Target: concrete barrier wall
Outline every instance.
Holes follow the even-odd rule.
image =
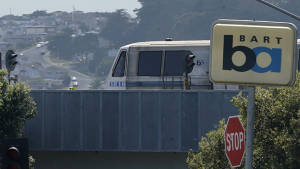
[[[190,149],[197,151],[199,150],[198,143],[205,134],[215,128],[214,126],[223,118],[228,118],[229,116],[238,115],[238,109],[234,107],[230,101],[233,96],[237,95],[240,91],[82,91],[48,91],[34,90],[30,93],[37,105],[38,115],[33,119],[27,122],[22,136],[29,139],[29,150],[70,151],[111,151],[154,152],[185,152]],[[244,95],[248,94],[244,91]]]

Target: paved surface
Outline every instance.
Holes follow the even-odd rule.
[[[23,55],[25,55],[29,56],[29,61],[33,62],[37,62],[41,63],[42,66],[53,65],[59,66],[67,70],[68,74],[72,77],[76,77],[77,79],[78,85],[77,90],[87,90],[89,89],[89,85],[92,83],[93,79],[93,78],[78,72],[72,70],[70,66],[62,66],[62,63],[59,63],[59,64],[51,62],[50,58],[49,60],[50,52],[46,50],[48,49],[46,47],[43,47],[39,48],[32,48],[28,50],[24,51],[23,50]],[[45,51],[46,54],[45,55],[41,55],[41,51]]]

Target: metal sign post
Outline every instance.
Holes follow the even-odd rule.
[[[249,86],[248,91],[248,102],[247,119],[247,127],[246,152],[246,169],[252,169],[253,151],[253,143],[254,129],[254,125],[255,111],[254,113],[255,107],[255,86]]]

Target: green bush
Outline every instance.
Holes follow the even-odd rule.
[[[88,68],[90,72],[95,73],[96,71],[97,65],[97,61],[93,60],[92,59],[89,63]]]
[[[104,84],[104,80],[106,79],[102,78],[96,77],[98,78],[95,78],[93,82],[91,84],[91,89],[99,89],[102,84]]]
[[[293,86],[284,88],[278,87],[271,87],[267,89],[256,87],[255,104],[255,114],[254,137],[253,160],[253,168],[266,169],[296,169],[300,168],[300,118],[300,76],[298,75],[295,83]],[[220,166],[222,163],[226,169],[228,162],[223,161],[226,156],[224,150],[225,149],[224,140],[224,128],[222,120],[218,130],[212,131],[206,135],[199,144],[200,146],[201,152],[197,154],[194,154],[190,151],[187,161],[188,165],[191,169],[198,168],[213,168],[212,165]],[[239,108],[240,118],[246,131],[247,123],[247,109],[248,99],[242,96],[242,93],[240,93],[230,101]],[[219,147],[223,147],[219,155],[213,154]],[[244,165],[240,167],[244,169]],[[244,158],[243,163],[246,162]]]
[[[225,154],[225,145],[224,132],[226,127],[225,120],[226,119],[224,119],[219,122],[219,129],[217,130],[210,131],[210,132],[206,134],[206,137],[202,137],[202,139],[199,145],[201,152],[197,154],[194,154],[191,149],[188,153],[188,157],[187,160],[186,160],[190,169],[213,169],[230,168],[230,164]]]
[[[15,84],[9,85],[8,81],[3,77],[7,77],[7,72],[3,70],[0,70],[0,140],[10,138],[21,138],[22,130],[27,120],[34,118],[37,113],[36,106],[35,108],[35,103],[30,96],[30,91],[29,86],[22,82]],[[1,169],[1,162],[0,167]]]

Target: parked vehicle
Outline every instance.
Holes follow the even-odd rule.
[[[78,82],[76,81],[74,82],[73,83],[73,87],[78,87]]]
[[[41,46],[42,48],[44,46],[44,42],[39,42],[39,43]]]
[[[72,81],[77,81],[77,78],[76,77],[72,77]]]
[[[38,44],[37,43],[36,48],[38,48],[42,47],[41,44]]]

